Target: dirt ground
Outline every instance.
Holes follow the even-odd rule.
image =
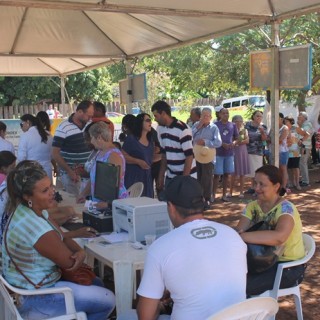
[[[310,170],[310,187],[305,187],[300,191],[292,189],[292,193],[285,196],[296,205],[300,213],[303,225],[303,232],[310,234],[315,239],[317,247],[315,255],[311,260],[308,265],[304,279],[300,286],[301,290],[302,304],[303,312],[305,320],[311,320],[320,319],[320,307],[319,303],[320,297],[320,277],[319,273],[320,257],[319,253],[320,243],[320,237],[319,233],[320,223],[320,211],[319,207],[320,193],[320,183],[314,182],[320,179],[320,167],[316,167]],[[217,200],[213,206],[212,210],[208,211],[208,218],[224,223],[231,226],[235,226],[239,218],[240,213],[247,203],[254,198],[248,195],[243,199],[238,199],[236,189],[234,195],[231,199],[231,202],[227,203]],[[279,299],[280,308],[276,318],[278,320],[297,319],[293,296],[287,296]]]

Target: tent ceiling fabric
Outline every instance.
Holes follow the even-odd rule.
[[[308,0],[223,0],[114,0],[110,1],[82,0],[54,1],[0,0],[0,75],[29,75],[62,76],[95,68],[118,61],[194,43],[234,33],[273,21],[320,10],[320,1]]]

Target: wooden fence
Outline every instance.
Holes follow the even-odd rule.
[[[49,108],[47,104],[39,104],[35,105],[31,105],[11,106],[0,106],[0,119],[19,119],[22,115],[26,114],[30,114],[35,115],[40,111],[45,111]],[[58,111],[62,114],[63,117],[67,117],[73,113],[76,109],[76,105],[72,105],[66,104],[64,106],[61,104],[53,104],[52,103],[53,107],[57,107]],[[121,113],[125,113],[125,109],[124,106],[120,106],[119,102],[106,103],[106,111],[113,111]]]
[[[0,106],[0,119],[19,119],[22,115],[26,114],[30,114],[35,115],[40,111],[46,111],[48,108],[48,104],[39,104],[35,105],[31,105],[11,106]],[[76,105],[72,105],[66,104],[64,106],[60,104],[51,104],[59,110],[63,117],[67,117],[75,111]],[[109,111],[120,112],[118,113],[126,114],[126,106],[120,105],[120,102],[110,102],[106,104],[106,110]],[[194,106],[199,106],[208,105],[215,106],[216,102],[214,99],[205,98],[195,101]],[[181,101],[171,99],[166,101],[172,106],[181,106]]]

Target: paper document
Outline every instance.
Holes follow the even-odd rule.
[[[127,232],[123,232],[117,233],[118,232],[113,232],[107,235],[101,235],[102,238],[107,241],[111,243],[122,242],[128,242],[129,240],[129,236]]]

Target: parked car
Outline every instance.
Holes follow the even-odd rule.
[[[178,111],[181,109],[179,106],[171,106],[171,112]]]
[[[221,104],[224,108],[230,108],[244,106],[251,106],[259,108],[264,108],[264,107],[266,103],[266,98],[263,96],[258,95],[254,96],[242,96],[223,100]]]
[[[109,118],[114,117],[124,117],[124,114],[123,114],[116,112],[110,111],[112,112],[106,112],[105,116]]]

